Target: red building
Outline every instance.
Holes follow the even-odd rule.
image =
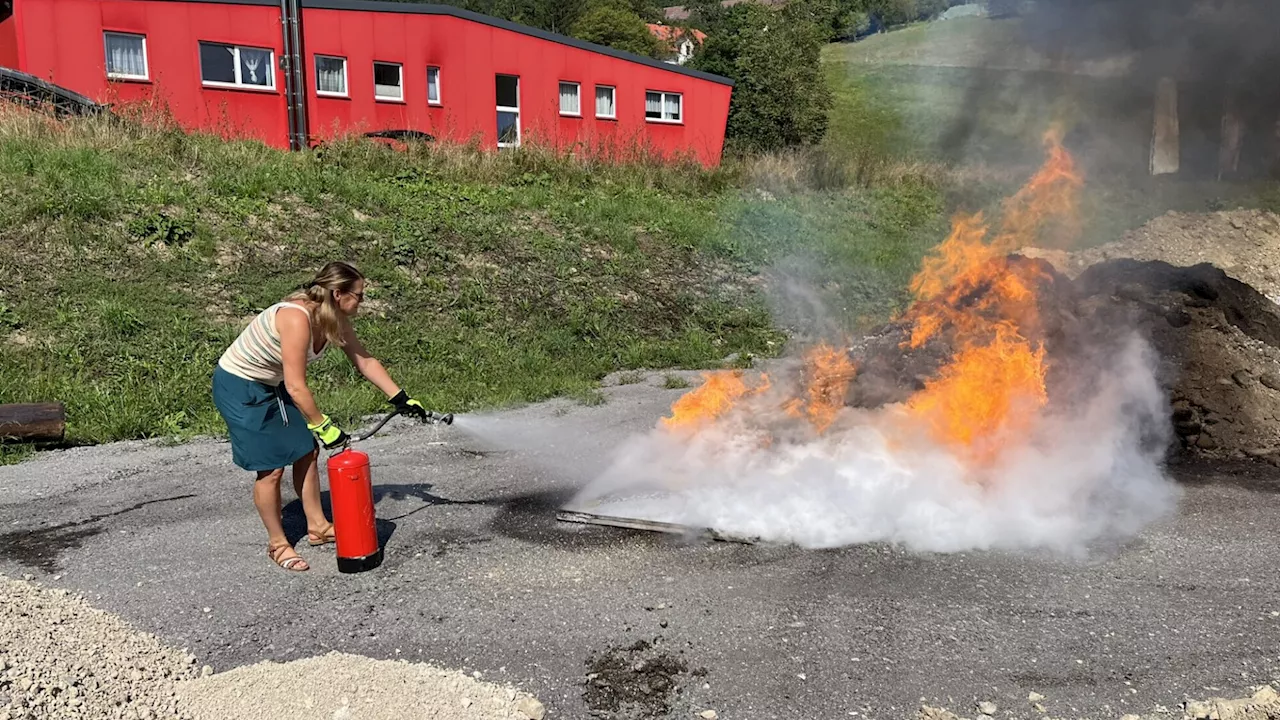
[[[448,6],[362,0],[0,0],[0,64],[38,77],[104,103],[161,101],[185,127],[298,148],[348,132],[412,131],[426,133],[441,141],[479,141],[489,147],[536,141],[563,148],[580,147],[621,156],[641,148],[669,157],[690,156],[709,166],[720,161],[732,85],[730,80]]]

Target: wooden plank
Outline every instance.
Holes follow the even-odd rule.
[[[677,524],[654,521],[637,518],[625,518],[578,511],[561,510],[557,514],[557,521],[598,525],[678,535],[692,535],[696,537],[707,538],[718,541],[745,544],[758,544],[759,539],[718,532],[710,528],[698,528]]]
[[[1175,174],[1180,171],[1180,132],[1178,112],[1178,97],[1177,80],[1167,77],[1161,79],[1157,85],[1154,112],[1154,126],[1150,162],[1150,175]]]
[[[64,439],[66,426],[65,409],[61,403],[0,404],[0,440],[15,440],[25,442],[56,442]]]

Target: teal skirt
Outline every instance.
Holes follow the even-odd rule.
[[[247,471],[268,471],[287,467],[317,449],[316,440],[308,428],[306,420],[282,384],[275,387],[236,376],[217,366],[213,374],[212,385],[213,400],[228,428],[234,463]]]

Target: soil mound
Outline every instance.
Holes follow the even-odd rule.
[[[1090,382],[1091,369],[1117,349],[1124,330],[1133,329],[1150,342],[1161,360],[1156,375],[1170,398],[1170,422],[1178,440],[1174,450],[1213,457],[1258,457],[1280,462],[1280,307],[1254,288],[1206,262],[1183,268],[1166,262],[1119,259],[1090,264],[1073,279],[1044,260],[1015,255],[1003,260],[1009,271],[1037,286],[1038,310],[1036,339],[1044,341],[1047,369],[1046,383],[1050,404],[1069,402]],[[951,338],[942,332],[916,350],[904,349],[912,326],[905,320],[885,325],[851,349],[860,374],[845,401],[857,407],[875,407],[909,398],[956,353]],[[966,302],[982,307],[980,291]]]
[[[1048,260],[1060,271],[1073,279],[1092,265],[1114,259],[1156,260],[1183,267],[1208,263],[1222,269],[1227,275],[1250,285],[1274,302],[1280,303],[1280,215],[1262,210],[1233,210],[1211,213],[1191,213],[1169,212],[1132,231],[1116,242],[1071,253],[1050,250],[1026,249],[1023,254]]]

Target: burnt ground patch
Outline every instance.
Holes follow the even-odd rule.
[[[685,659],[660,649],[662,638],[657,636],[653,641],[641,640],[624,647],[612,647],[599,654],[593,654],[586,662],[588,670],[583,696],[592,716],[612,720],[654,720],[668,717],[685,695],[685,686],[708,674],[705,668],[690,669]]]

